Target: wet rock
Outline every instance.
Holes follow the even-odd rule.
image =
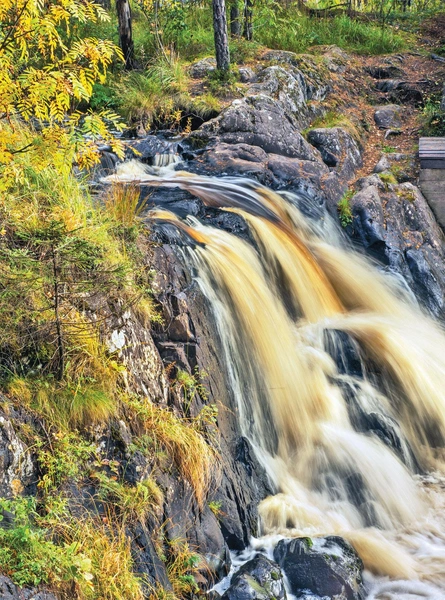
[[[345,129],[337,127],[331,128],[320,128],[309,130],[307,137],[308,141],[320,151],[323,160],[327,166],[341,170],[346,179],[350,178],[356,169],[362,165],[361,152],[358,144],[351,133]]]
[[[198,160],[190,162],[187,167],[190,171],[208,175],[229,175],[249,177],[273,189],[297,192],[309,201],[305,206],[316,206],[329,204],[335,207],[338,201],[344,193],[347,186],[346,170],[332,171],[320,160],[316,161],[298,159],[265,152],[260,147],[243,144],[230,144],[216,143],[201,153]],[[223,221],[233,221],[233,216],[218,217],[219,222],[214,224],[234,232],[234,224],[239,234],[244,235],[246,228],[239,227],[238,223],[227,222],[228,228]]]
[[[173,315],[179,310],[187,310],[198,344],[171,342],[164,327],[160,326],[153,335],[163,359],[168,354],[180,356],[186,371],[204,370],[209,374],[204,383],[209,395],[208,403],[219,401],[229,410],[220,410],[218,416],[218,430],[220,434],[221,478],[210,499],[221,502],[221,511],[217,520],[207,505],[201,512],[193,501],[193,496],[186,484],[167,477],[162,487],[167,490],[165,516],[171,536],[185,536],[201,555],[206,556],[212,566],[211,579],[223,575],[228,562],[227,548],[239,550],[246,548],[251,536],[257,534],[258,515],[257,511],[258,503],[271,492],[264,470],[258,462],[248,442],[242,439],[236,415],[236,401],[227,385],[226,366],[221,358],[223,356],[215,323],[207,303],[197,285],[193,282],[171,246],[157,247],[154,252],[155,277],[152,285],[157,297],[163,304],[167,313]],[[214,225],[218,218],[228,218],[231,222],[222,220],[222,226],[246,230],[245,222],[237,215],[214,210],[207,213]],[[191,414],[195,414],[204,406],[199,396],[193,399],[190,408]]]
[[[189,68],[189,72],[191,77],[195,79],[201,79],[205,77],[211,73],[216,70],[216,61],[213,57],[209,57],[201,60],[197,62],[192,64]]]
[[[351,545],[342,538],[335,536],[312,539],[308,538],[286,539],[280,541],[274,551],[274,559],[282,568],[287,578],[291,592],[298,597],[309,592],[317,596],[331,598],[338,600],[363,600],[365,596],[362,580],[363,563]]]
[[[158,136],[150,135],[143,139],[129,143],[127,147],[126,154],[127,159],[133,159],[135,158],[144,163],[152,165],[154,157],[158,154],[169,153],[172,147],[172,143]]]
[[[374,114],[374,118],[375,122],[378,127],[383,129],[392,128],[397,128],[401,127],[402,123],[401,118],[402,111],[402,107],[395,105],[388,105],[380,107],[376,110]]]
[[[281,600],[286,598],[286,592],[284,586],[283,576],[280,567],[262,554],[258,554],[252,559],[243,565],[232,577],[230,586],[222,596],[223,600]]]
[[[132,555],[135,565],[135,572],[144,576],[148,583],[153,587],[161,586],[164,590],[171,590],[172,588],[164,564],[159,558],[151,540],[150,533],[144,524],[138,523],[132,532]]]

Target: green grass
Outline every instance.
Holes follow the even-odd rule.
[[[271,48],[299,52],[304,52],[312,46],[321,45],[335,45],[345,50],[363,54],[374,55],[400,51],[406,48],[407,43],[403,36],[389,28],[383,29],[376,24],[363,22],[344,16],[329,18],[313,18],[301,15],[290,10],[273,24],[258,30],[257,38],[260,43]]]
[[[188,93],[190,82],[187,72],[187,65],[176,59],[169,61],[160,58],[143,72],[134,72],[124,75],[117,85],[117,109],[127,121],[135,123],[140,122],[148,128],[158,124],[162,127],[178,128],[183,121],[189,117],[196,116],[205,119],[209,118],[220,110],[219,100],[209,91],[193,97]]]
[[[429,99],[426,103],[421,115],[422,135],[434,137],[438,137],[445,136],[445,111],[440,109],[440,97],[438,96]]]
[[[353,222],[353,216],[350,204],[350,201],[354,193],[352,190],[347,191],[337,204],[337,208],[341,225],[345,228]]]
[[[361,143],[361,135],[359,129],[348,117],[343,114],[333,110],[329,110],[325,115],[318,117],[312,122],[310,127],[302,132],[305,134],[312,129],[321,128],[329,128],[338,127],[344,129],[349,132],[356,142],[359,144]]]

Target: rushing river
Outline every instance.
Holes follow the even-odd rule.
[[[171,170],[153,175],[134,165],[125,167],[111,180],[138,181],[145,185],[183,188],[210,206],[239,214],[249,226],[250,241],[190,218],[181,219],[171,212],[155,208],[150,218],[176,226],[191,243],[183,252],[215,314],[232,390],[237,399],[243,432],[250,440],[276,491],[259,506],[262,537],[234,561],[245,561],[257,550],[268,552],[281,537],[339,535],[350,541],[365,564],[368,600],[444,599],[445,591],[445,335],[441,325],[423,313],[400,278],[381,271],[352,249],[337,226],[328,219],[310,220],[298,208],[298,198],[274,192],[251,181],[238,178],[209,178]]]

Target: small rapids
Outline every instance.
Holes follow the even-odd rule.
[[[249,226],[250,241],[205,224],[192,217],[181,219],[169,211],[154,209],[149,216],[158,223],[173,225],[189,242],[182,250],[212,308],[225,357],[229,383],[238,404],[242,429],[266,470],[275,493],[259,505],[261,537],[233,562],[240,564],[261,548],[266,554],[282,537],[341,535],[353,545],[365,564],[368,600],[437,600],[445,597],[445,335],[441,325],[423,313],[399,277],[379,271],[372,263],[351,249],[340,230],[329,219],[311,220],[299,209],[299,198],[287,193],[281,195],[247,179],[211,178],[180,172],[164,171],[154,174],[142,169],[137,173],[122,170],[106,181],[137,182],[146,185],[185,189],[206,205],[239,214]]]

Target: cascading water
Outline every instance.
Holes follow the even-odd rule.
[[[252,544],[272,543],[279,535],[287,537],[338,534],[352,542],[370,572],[378,576],[369,587],[369,599],[445,598],[445,521],[441,513],[445,505],[445,493],[441,493],[445,439],[445,336],[440,325],[422,314],[395,276],[380,273],[372,264],[351,250],[331,221],[311,222],[296,206],[289,194],[282,196],[248,180],[206,178],[179,172],[158,177],[142,173],[137,179],[147,185],[183,188],[209,205],[240,214],[249,226],[252,243],[224,231],[205,225],[191,217],[183,221],[169,211],[153,210],[151,218],[173,224],[194,242],[183,251],[196,272],[198,282],[213,309],[225,355],[231,387],[239,405],[241,424],[266,470],[277,493],[262,502],[259,509],[263,539]],[[120,171],[119,182],[136,179]]]

